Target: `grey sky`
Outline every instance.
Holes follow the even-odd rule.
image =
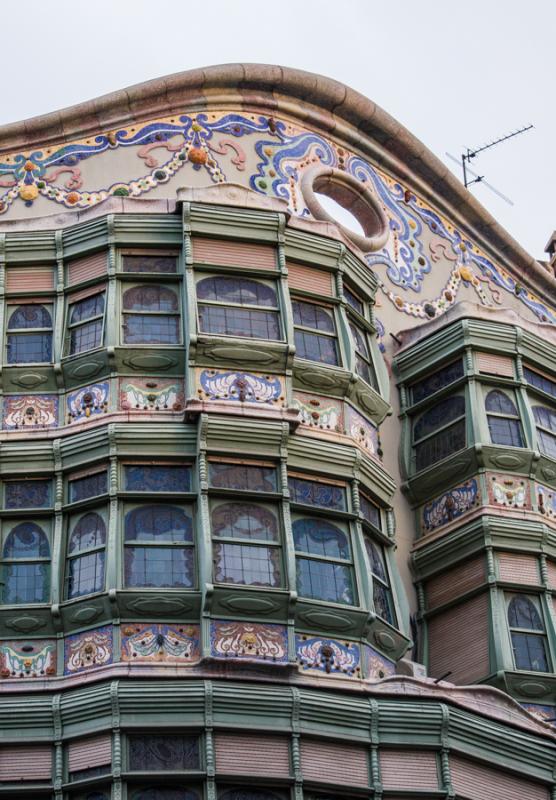
[[[536,129],[479,156],[474,168],[515,203],[512,208],[482,186],[473,186],[473,193],[526,249],[539,259],[556,222],[552,190],[556,183],[556,161],[554,154],[555,103],[553,98],[556,4],[551,0],[468,0],[458,3],[447,0],[398,0],[395,4],[373,0],[268,0],[213,0],[196,4],[175,0],[158,3],[147,0],[96,0],[87,4],[66,0],[3,0],[0,15],[4,74],[0,122],[5,123],[41,114],[161,75],[200,66],[239,61],[277,63],[328,75],[362,92],[404,124],[461,177],[460,170],[445,158],[445,150],[459,156],[463,146],[475,147],[532,121]]]

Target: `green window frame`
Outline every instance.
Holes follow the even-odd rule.
[[[50,524],[45,518],[7,519],[3,526],[1,565],[2,603],[9,605],[31,605],[48,603],[50,598],[50,571],[51,557]]]

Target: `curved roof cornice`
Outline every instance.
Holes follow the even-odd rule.
[[[28,150],[64,142],[161,116],[182,112],[234,105],[251,109],[258,107],[292,116],[324,133],[343,140],[394,174],[452,218],[519,277],[528,279],[541,293],[556,291],[556,279],[511,236],[455,177],[448,168],[402,125],[372,101],[342,83],[320,75],[275,65],[237,63],[195,69],[148,81],[51,113],[0,127],[0,153]]]

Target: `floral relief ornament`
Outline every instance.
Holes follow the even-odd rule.
[[[30,641],[13,641],[0,643],[0,677],[5,678],[38,678],[51,676],[56,674],[56,645],[54,641],[40,640],[32,640]]]
[[[247,660],[277,662],[287,662],[287,635],[285,626],[270,623],[266,624],[235,622],[228,622],[212,621],[211,626],[211,655],[216,658],[238,658]]]
[[[171,663],[191,663],[199,658],[199,626],[191,625],[143,624],[126,625],[122,630],[122,660],[130,662],[135,661],[141,661]]]
[[[75,674],[91,668],[112,663],[113,657],[113,637],[112,626],[104,626],[94,630],[72,635],[66,637],[64,648],[65,660],[65,674]]]
[[[9,430],[16,430],[47,427],[56,427],[58,423],[58,397],[54,395],[15,395],[3,397],[3,428]]]

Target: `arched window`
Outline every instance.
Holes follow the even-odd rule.
[[[556,410],[546,406],[535,405],[532,409],[536,425],[539,445],[540,450],[545,454],[556,459]]]
[[[105,292],[100,292],[70,305],[68,329],[69,337],[69,354],[75,354],[87,351],[101,346],[103,339],[103,323],[105,300]]]
[[[193,530],[191,512],[176,506],[159,504],[137,507],[127,512],[125,518],[125,584],[129,587],[147,587],[192,588],[194,584],[194,572]]]
[[[153,284],[144,284],[127,289],[123,294],[123,310],[124,314],[123,329],[123,341],[128,344],[144,343],[157,344],[176,344],[180,343],[179,322],[179,304],[176,292],[164,286]]]
[[[434,405],[417,418],[413,428],[413,439],[415,459],[415,466],[417,471],[424,469],[465,447],[466,443],[465,404],[465,399],[463,395],[456,395],[445,398]]]
[[[106,527],[103,519],[98,513],[88,512],[80,517],[72,526],[68,542],[67,591],[67,597],[71,598],[102,591],[104,587],[104,571],[105,559]]]
[[[544,626],[538,598],[522,594],[508,595],[508,606],[507,611],[515,664],[516,669],[544,672],[550,671]]]
[[[352,605],[355,603],[354,579],[350,545],[347,535],[337,526],[322,519],[310,518],[296,519],[292,526],[296,553],[298,591],[301,596],[321,600]]]
[[[384,547],[373,541],[366,535],[364,541],[371,568],[373,587],[373,597],[375,612],[386,621],[392,625],[396,625],[396,614],[384,549]]]
[[[42,603],[47,602],[49,594],[49,573],[50,549],[47,537],[43,530],[37,524],[30,522],[22,522],[12,528],[5,540],[3,550],[3,603],[10,604]]]
[[[320,305],[299,300],[292,299],[296,353],[297,357],[332,365],[340,364],[336,328],[333,309]]]
[[[492,390],[486,395],[485,405],[491,441],[495,444],[519,447],[524,446],[521,424],[518,411],[514,402],[506,393],[499,390]]]
[[[14,308],[8,318],[7,331],[7,363],[12,364],[35,363],[47,363],[52,361],[52,319],[51,312],[46,306],[35,304],[26,304]]]
[[[214,540],[214,552],[215,582],[249,585],[277,587],[281,585],[281,564],[278,521],[275,513],[268,508],[254,503],[229,503],[213,504],[211,515],[212,532]]]
[[[272,340],[281,339],[278,298],[275,289],[265,283],[245,278],[214,276],[200,280],[197,285],[198,309],[200,330],[207,333]]]

